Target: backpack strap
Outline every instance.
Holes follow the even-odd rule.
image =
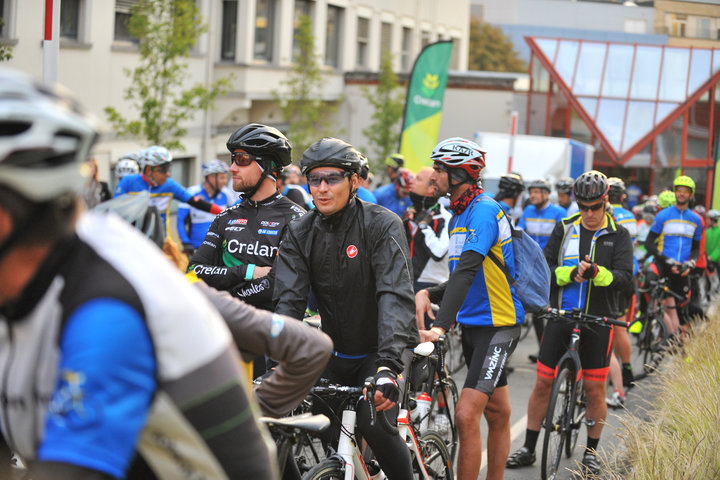
[[[494,253],[490,250],[488,252],[488,256],[495,264],[506,276],[509,283],[514,286],[516,281],[512,276],[506,266],[502,263],[500,261]],[[505,213],[501,207],[501,212],[503,212],[503,216],[508,223],[511,233],[511,238],[518,238],[522,236],[521,231],[515,229],[512,225],[512,223]]]

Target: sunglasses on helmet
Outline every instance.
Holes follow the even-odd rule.
[[[240,167],[245,167],[249,165],[254,161],[260,161],[261,159],[260,157],[252,155],[246,152],[231,152],[231,162]]]
[[[577,205],[579,210],[584,211],[595,211],[599,210],[605,206],[604,200],[603,202],[598,203],[590,205],[583,204],[578,202]]]
[[[306,176],[308,185],[315,187],[319,187],[324,179],[330,187],[338,184],[342,182],[345,178],[351,175],[350,173],[346,172],[327,172],[323,173],[310,173]]]

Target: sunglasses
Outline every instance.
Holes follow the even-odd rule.
[[[578,209],[581,211],[596,211],[601,209],[604,208],[604,202],[594,204],[590,205],[580,204],[582,203],[577,203]]]
[[[327,173],[311,173],[306,176],[308,184],[313,187],[319,187],[324,179],[329,186],[333,186],[341,183],[344,179],[350,175],[349,173],[333,172],[329,172]]]
[[[249,165],[254,161],[260,161],[261,158],[250,154],[246,152],[231,152],[231,162],[240,167],[245,167]]]
[[[156,172],[167,173],[170,169],[170,164],[168,163],[162,165],[153,167],[152,170],[152,171]]]

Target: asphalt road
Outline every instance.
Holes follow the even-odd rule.
[[[527,403],[535,381],[535,364],[529,361],[528,354],[537,354],[538,346],[534,331],[531,331],[525,339],[521,341],[512,356],[509,363],[515,370],[508,378],[512,410],[511,419],[511,453],[523,445],[527,420]],[[621,419],[627,415],[627,411],[608,409],[608,415],[598,448],[601,453],[615,454],[624,447],[617,433],[621,425]],[[534,466],[517,469],[506,469],[504,479],[508,480],[541,479],[540,468],[543,437],[542,430],[536,451],[537,460]],[[647,403],[648,387],[652,382],[652,376],[640,381],[638,386],[626,392],[627,398],[626,408],[631,412],[639,412]],[[586,430],[583,426],[573,457],[569,459],[563,458],[559,479],[574,479],[571,470],[579,468],[577,462],[581,461],[583,448],[586,443]],[[463,386],[466,370],[464,369],[455,375],[459,388]],[[483,463],[479,478],[483,480],[486,476],[486,454],[483,450]],[[486,447],[487,426],[483,420],[482,424],[483,438],[483,448]],[[641,362],[634,356],[634,370],[641,371]]]

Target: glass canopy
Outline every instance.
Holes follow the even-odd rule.
[[[580,116],[616,163],[624,163],[651,141],[662,129],[668,126],[720,78],[720,49],[671,47],[666,45],[641,45],[553,38],[525,37],[534,54],[577,111]]]

